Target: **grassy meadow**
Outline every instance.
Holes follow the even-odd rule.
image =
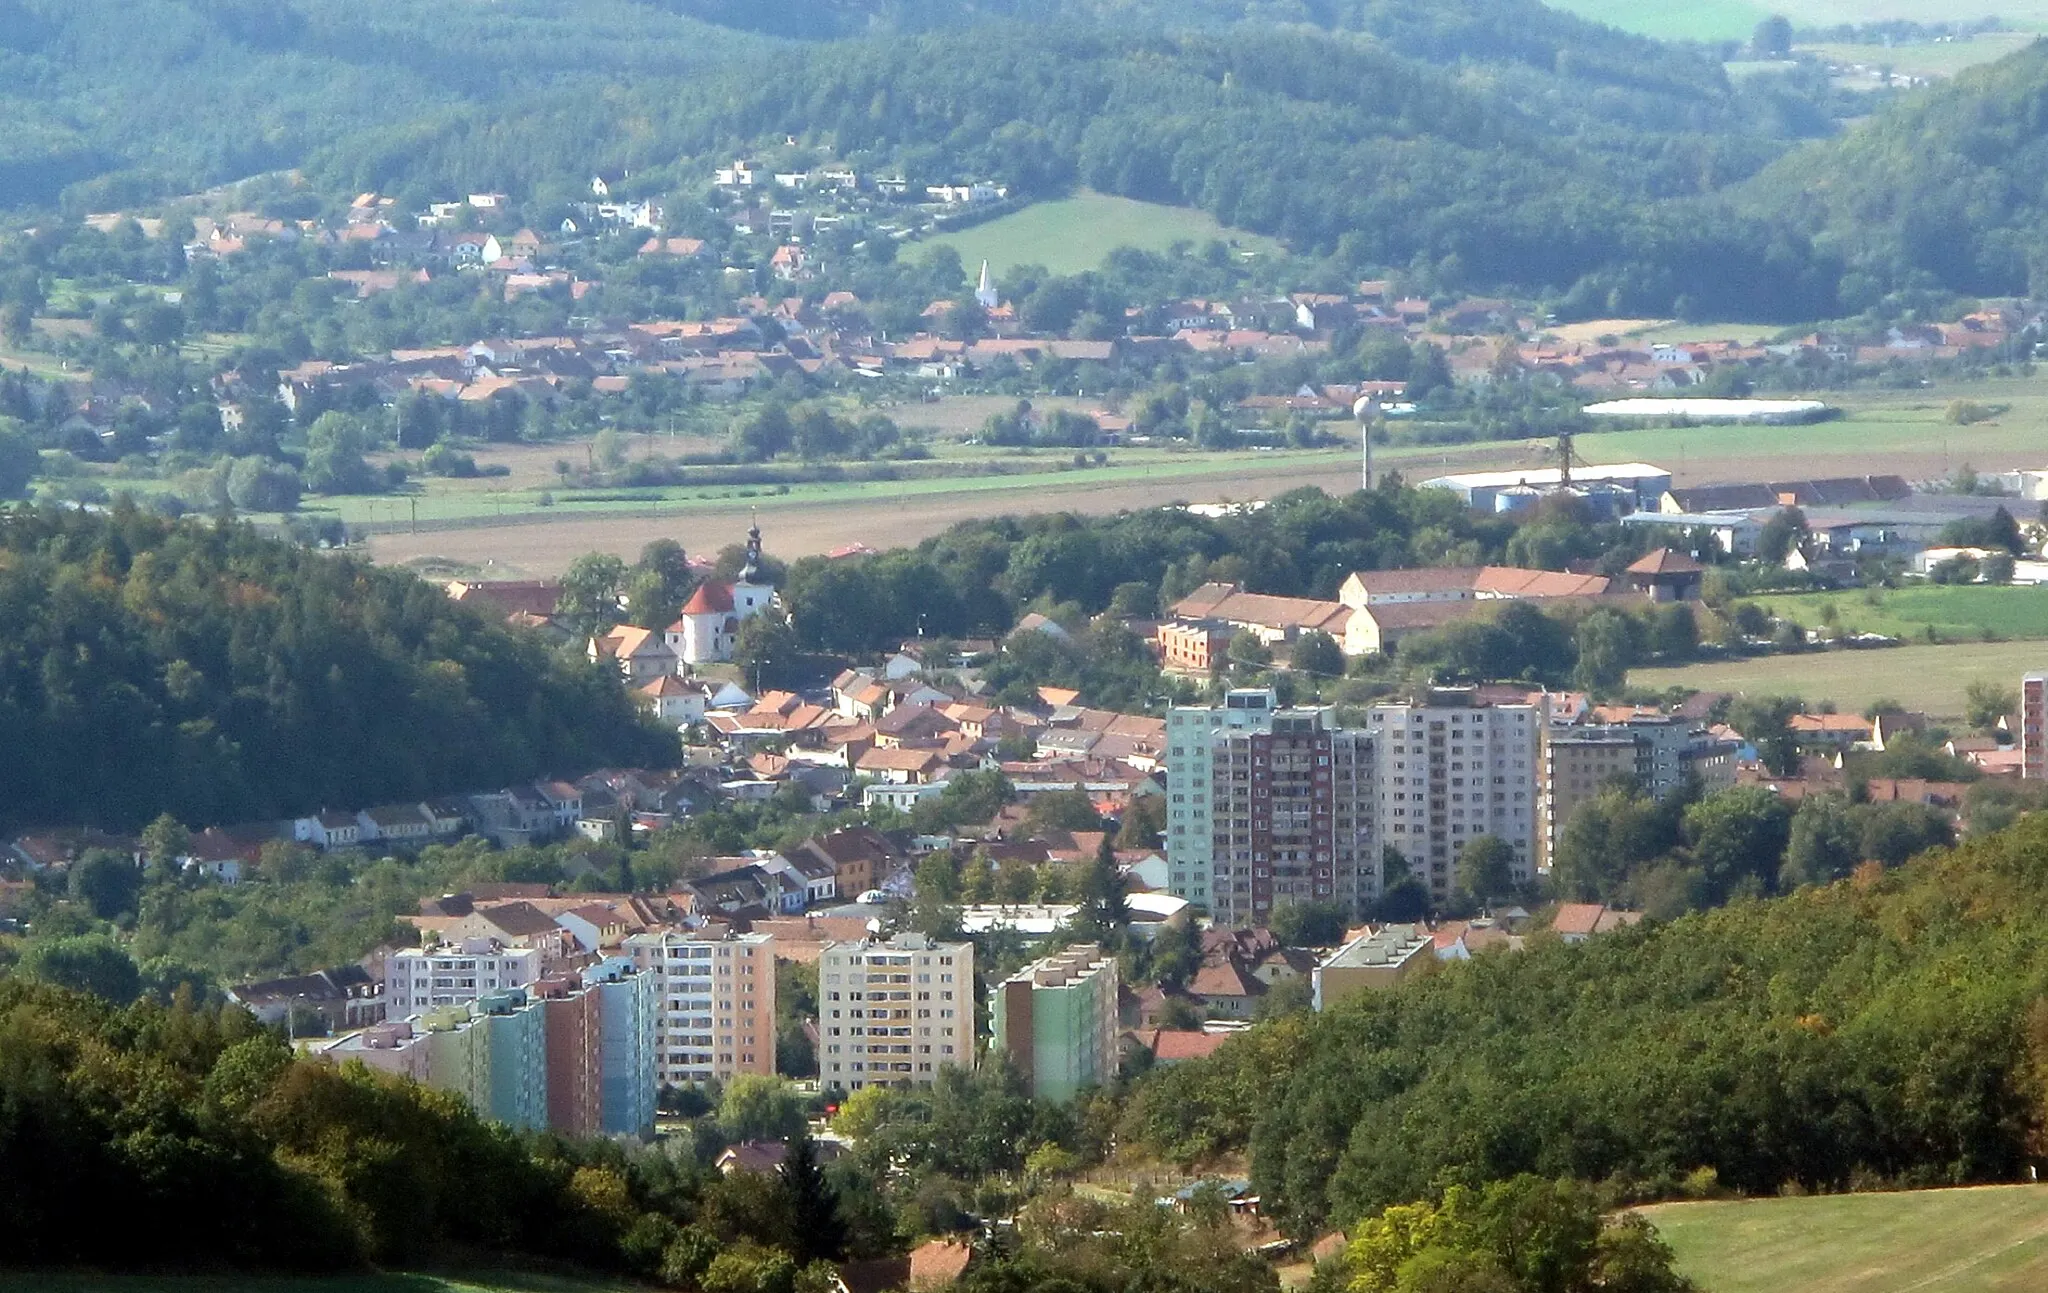
[[[1703,1293],[2015,1293],[2048,1287],[2048,1187],[2024,1185],[1875,1194],[1670,1204],[1641,1209],[1677,1253],[1679,1270],[1696,1281]]]
[[[2001,638],[2048,638],[2048,588],[2019,586],[1927,585],[1900,588],[1763,596],[1751,599],[1780,617],[1809,628],[1831,623],[1842,631],[1879,633],[1916,641],[1923,640],[1930,628],[1945,641],[1981,641],[1986,634]]]
[[[1796,695],[1811,703],[1832,700],[1840,711],[1860,713],[1877,700],[1888,700],[1941,719],[1960,721],[1964,708],[1964,689],[1971,681],[1989,681],[2015,688],[2022,672],[2048,668],[2048,643],[2019,641],[1818,652],[1630,671],[1630,685],[1662,690],[1675,686],[1717,692]]]
[[[1967,0],[1959,5],[1938,0],[1786,0],[1782,3],[1749,3],[1745,0],[1682,0],[1678,3],[1658,5],[1635,0],[1549,0],[1553,7],[1636,33],[1666,40],[1747,41],[1759,21],[1773,14],[1783,14],[1795,28],[1899,20],[1927,23],[1962,22],[1994,16],[2015,29],[2030,31],[2048,30],[2048,0]]]
[[[1057,274],[1072,274],[1097,268],[1110,252],[1124,246],[1162,253],[1178,241],[1200,245],[1219,238],[1246,250],[1275,251],[1278,245],[1269,238],[1223,226],[1205,212],[1085,191],[1064,199],[1035,203],[989,222],[931,238],[928,244],[952,246],[972,274],[984,258],[999,277],[1016,264],[1038,264]]]

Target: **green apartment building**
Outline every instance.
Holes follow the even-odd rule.
[[[1028,966],[999,985],[991,995],[993,1050],[1023,1074],[1034,1097],[1057,1102],[1068,1101],[1084,1088],[1106,1084],[1115,1078],[1118,1068],[1118,963],[1095,944],[1074,946]]]

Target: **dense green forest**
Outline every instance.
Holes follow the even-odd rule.
[[[2043,256],[2048,214],[2048,46],[2038,42],[1994,64],[1965,72],[1947,84],[1895,104],[1838,141],[1794,152],[1742,190],[1746,207],[1785,213],[1847,259],[1851,269],[1840,290],[1845,310],[1859,310],[1891,289],[1937,285],[1968,293],[2013,294],[2048,291],[2048,257]]]
[[[197,826],[495,787],[515,778],[578,772],[608,761],[661,766],[677,757],[672,738],[644,723],[614,677],[554,655],[541,641],[488,622],[413,575],[264,538],[245,525],[165,522],[124,506],[105,516],[58,508],[15,508],[0,515],[0,680],[0,818],[6,825],[86,823],[134,828],[165,811]]]
[[[54,202],[101,209],[296,165],[329,197],[380,187],[419,207],[431,198],[501,188],[534,212],[573,198],[598,168],[631,168],[645,192],[695,192],[711,159],[782,139],[924,181],[985,176],[1034,197],[1082,184],[1135,197],[1187,203],[1356,269],[1413,266],[1450,289],[1508,285],[1575,293],[1565,308],[1737,310],[1808,318],[1831,306],[1831,276],[1795,231],[1726,210],[1665,210],[1755,172],[1791,140],[1828,129],[1825,84],[1786,76],[1731,84],[1711,58],[1628,37],[1521,0],[1330,8],[1323,27],[1248,21],[1227,31],[1187,29],[1178,10],[1105,8],[1098,23],[1042,5],[965,27],[796,45],[615,0],[542,7],[534,0],[450,10],[394,0],[342,10],[210,0],[66,4],[4,0],[0,70],[25,91],[0,99],[0,191],[15,205]]]
[[[2034,914],[2048,895],[2048,820],[2035,815],[2004,832],[1927,855],[1889,873],[1873,863],[1843,882],[1566,945],[1537,939],[1526,952],[1443,967],[1392,992],[1367,993],[1322,1016],[1267,1025],[1203,1063],[1177,1066],[1142,1089],[1136,1120],[1161,1152],[1188,1159],[1249,1148],[1258,1192],[1291,1231],[1310,1234],[1451,1183],[1477,1184],[1526,1172],[1607,1181],[1637,1195],[1669,1195],[1704,1180],[1744,1192],[2015,1180],[2036,1160],[2048,1114],[2048,936]]]
[[[669,197],[677,224],[703,233],[717,223],[695,204],[712,161],[793,138],[798,149],[927,182],[987,177],[1029,200],[1079,186],[1198,207],[1349,272],[1400,269],[1438,291],[1514,289],[1552,297],[1563,315],[1657,311],[1797,320],[1857,312],[1901,291],[2013,292],[2028,288],[2041,221],[2037,116],[2046,55],[2033,50],[1882,107],[1873,123],[1784,155],[1796,141],[1830,135],[1850,110],[1815,67],[1730,79],[1710,50],[1657,44],[1523,0],[1157,3],[1152,0],[1016,0],[969,7],[904,0],[832,0],[768,8],[709,0],[453,3],[383,0],[344,9],[244,0],[0,0],[0,208],[100,209],[154,200],[263,172],[297,168],[313,183],[306,213],[366,188],[398,193],[413,210],[436,198],[503,189],[534,223],[583,194],[593,171],[631,169],[637,192]]]

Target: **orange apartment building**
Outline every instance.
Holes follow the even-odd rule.
[[[659,1084],[681,1086],[728,1080],[740,1074],[774,1075],[776,1059],[774,937],[766,934],[736,934],[717,926],[699,931],[649,932],[628,937],[622,946],[637,967],[656,973],[660,986],[656,1031],[656,1077]]]

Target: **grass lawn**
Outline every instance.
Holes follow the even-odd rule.
[[[2048,638],[2048,589],[2021,586],[2011,587],[1918,585],[1894,590],[1877,589],[1758,597],[1754,599],[1773,613],[1808,628],[1825,624],[1827,611],[1832,606],[1837,624],[1846,631],[1880,633],[1919,641],[1930,626],[1945,640],[1975,640],[1987,631],[2006,638]]]
[[[1677,1253],[1679,1270],[1694,1279],[1704,1293],[2005,1293],[2048,1288],[2048,1187],[2024,1185],[1875,1194],[1660,1205],[1642,1209]]]
[[[1269,238],[1224,227],[1205,212],[1083,191],[1069,198],[1035,204],[987,223],[930,238],[929,244],[955,247],[972,277],[984,258],[998,277],[1017,264],[1036,264],[1062,275],[1097,268],[1110,251],[1126,246],[1162,253],[1176,242],[1204,243],[1218,237],[1248,250],[1275,251],[1279,245]]]
[[[1842,712],[1860,713],[1875,700],[1886,699],[1939,718],[1959,721],[1964,709],[1964,689],[1968,682],[1986,680],[2016,688],[2021,673],[2048,667],[2048,644],[2037,642],[2001,642],[1833,651],[1630,671],[1630,685],[1659,689],[1677,686],[1706,691],[1798,695],[1810,703],[1831,699]]]
[[[461,1274],[387,1273],[310,1277],[237,1275],[96,1275],[69,1273],[0,1273],[0,1293],[638,1293],[644,1286],[621,1282],[582,1279],[535,1273],[493,1271]]]

